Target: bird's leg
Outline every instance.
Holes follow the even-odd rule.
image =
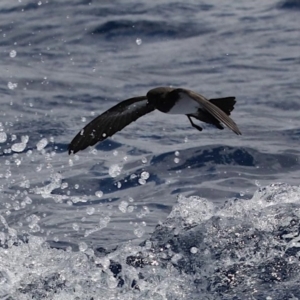
[[[200,131],[202,131],[202,128],[199,126],[193,123],[192,118],[191,120],[191,116],[187,115],[188,118],[190,122],[193,127]]]

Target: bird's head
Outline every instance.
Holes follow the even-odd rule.
[[[147,96],[149,103],[150,103],[156,106],[162,103],[167,100],[169,93],[174,90],[174,88],[166,87],[159,87],[152,89],[149,92],[148,90]]]

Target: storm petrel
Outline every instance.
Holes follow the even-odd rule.
[[[69,154],[75,153],[106,139],[111,136],[142,116],[151,112],[156,109],[167,114],[183,114],[187,116],[192,126],[202,132],[202,127],[193,123],[192,117],[206,123],[212,124],[219,129],[223,129],[223,124],[225,125],[239,136],[241,133],[237,125],[229,116],[234,107],[235,102],[235,97],[218,98],[209,100],[203,96],[190,90],[179,88],[159,87],[150,90],[146,96],[141,96],[132,98],[122,101],[94,119],[83,128],[74,138],[68,146]]]

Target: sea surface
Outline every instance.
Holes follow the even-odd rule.
[[[0,299],[18,300],[37,299],[176,299],[293,300],[300,299],[300,73],[300,0],[232,1],[160,1],[112,0],[108,1],[68,0],[1,0],[0,9]],[[167,115],[156,111],[140,119],[102,143],[73,155],[67,153],[68,144],[81,128],[96,116],[122,100],[140,95],[157,86],[171,86],[191,89],[209,98],[235,96],[237,100],[232,116],[243,134],[239,137],[228,129],[220,130],[204,124],[202,133],[192,128],[186,116]]]

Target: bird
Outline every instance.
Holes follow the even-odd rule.
[[[69,154],[74,154],[106,139],[141,117],[155,110],[170,114],[182,114],[187,116],[190,123],[197,131],[202,131],[202,127],[194,123],[192,118],[214,125],[217,129],[224,129],[224,125],[238,135],[242,134],[235,122],[229,117],[231,112],[234,108],[236,102],[235,97],[231,97],[208,99],[200,94],[190,90],[182,88],[162,87],[158,87],[152,89],[147,92],[146,96],[140,96],[127,99],[117,104],[94,119],[78,132],[69,145],[68,150]]]

